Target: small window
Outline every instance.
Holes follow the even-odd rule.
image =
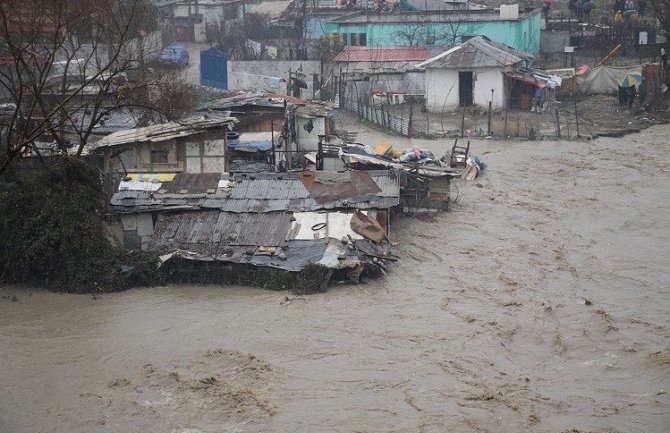
[[[350,45],[353,46],[365,46],[367,45],[366,34],[364,33],[351,33],[350,36]]]
[[[156,149],[151,151],[151,163],[154,164],[167,164],[168,162],[168,152],[165,150]]]

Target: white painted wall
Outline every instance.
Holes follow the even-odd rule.
[[[445,110],[456,110],[459,106],[459,70],[453,69],[427,69],[425,75],[425,90],[426,104],[429,111],[439,112]],[[473,100],[474,104],[486,107],[491,99],[491,89],[494,89],[493,104],[493,109],[504,108],[504,87],[503,70],[496,68],[482,68],[473,70]]]
[[[318,135],[325,135],[325,117],[306,117],[296,116],[295,126],[296,130],[296,137],[297,149],[303,151],[318,151]],[[306,126],[311,122],[311,129]]]
[[[304,79],[307,85],[307,89],[302,89],[301,96],[307,99],[311,99],[313,92],[313,73],[320,74],[321,68],[321,62],[317,60],[278,60],[244,61],[234,60],[228,62],[228,90],[234,91],[239,90],[262,90],[286,94],[287,90],[286,88],[289,70],[293,73],[301,69],[305,75]]]

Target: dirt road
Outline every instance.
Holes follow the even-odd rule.
[[[336,285],[328,293],[303,297],[242,287],[178,287],[156,288],[93,297],[56,294],[10,288],[0,289],[0,431],[7,432],[351,432],[580,432],[663,433],[670,424],[670,298],[670,126],[659,126],[622,139],[599,139],[589,143],[559,142],[516,143],[481,141],[472,145],[489,167],[484,177],[458,186],[459,198],[452,212],[427,221],[406,218],[395,223],[392,231],[402,260],[388,277],[359,286]],[[368,130],[358,137],[373,144],[382,139],[403,147],[409,141]],[[437,149],[448,143],[413,141]]]

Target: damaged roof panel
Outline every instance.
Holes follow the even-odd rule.
[[[160,190],[166,193],[176,194],[177,193],[186,193],[191,194],[213,192],[217,189],[221,176],[219,173],[205,173],[199,174],[181,173],[176,175],[172,181],[163,183]]]
[[[180,137],[184,137],[200,133],[207,129],[234,125],[238,121],[235,117],[231,117],[226,113],[208,113],[205,115],[195,116],[180,120],[157,124],[139,128],[120,131],[115,132],[104,137],[94,143],[94,149],[128,144],[150,142],[158,142]]]
[[[366,172],[360,171],[345,172],[341,173],[315,172],[306,171],[299,174],[303,185],[309,192],[316,202],[322,204],[346,198],[354,198],[362,196],[372,199],[382,190],[379,187]]]
[[[191,260],[214,260],[274,267],[291,271],[299,271],[312,262],[334,269],[356,266],[365,262],[370,255],[376,256],[389,254],[389,245],[372,244],[351,229],[351,219],[354,214],[341,212],[293,214],[286,212],[259,214],[239,214],[217,211],[159,213],[149,245],[151,251],[166,255],[163,260],[176,256]],[[348,238],[354,246],[350,250],[341,238]],[[355,246],[361,242],[361,251]]]

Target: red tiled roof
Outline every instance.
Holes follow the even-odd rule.
[[[411,61],[422,61],[430,59],[432,57],[429,52],[425,47],[370,47],[348,46],[332,60],[336,62],[388,62]]]

